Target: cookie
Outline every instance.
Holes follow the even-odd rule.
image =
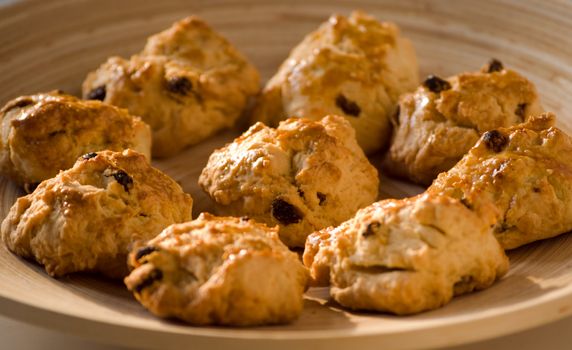
[[[295,320],[301,313],[303,306],[303,294],[307,283],[308,273],[298,258],[297,254],[292,252],[279,240],[276,228],[270,228],[246,218],[218,217],[202,213],[195,221],[169,226],[161,234],[130,254],[129,261],[134,269],[125,280],[127,287],[144,306],[157,316],[180,319],[194,325],[248,326],[285,323]]]
[[[398,98],[402,93],[413,91],[419,83],[417,58],[413,47],[409,40],[401,36],[399,29],[395,24],[380,22],[363,12],[355,11],[349,17],[334,15],[315,31],[307,35],[302,42],[295,47],[276,73],[266,85],[253,113],[253,119],[274,127],[281,121],[291,116],[295,116],[317,120],[329,114],[337,114],[345,117],[356,131],[358,142],[365,152],[369,154],[385,147],[389,141],[391,127],[390,118],[396,111]]]
[[[309,235],[304,254],[304,264],[309,267],[314,285],[331,285],[330,294],[339,304],[351,309],[387,312],[403,315],[416,313],[441,307],[450,301],[454,296],[489,287],[497,279],[506,273],[508,266],[508,259],[494,236],[488,223],[459,201],[445,196],[426,194],[401,200],[384,200],[373,204],[359,211],[356,216],[337,227],[331,227]]]
[[[528,117],[542,112],[537,91],[533,83],[515,71],[506,68],[497,60],[493,60],[478,72],[461,73],[445,80],[435,76],[429,76],[415,92],[401,96],[399,114],[393,119],[394,129],[391,145],[386,157],[384,167],[389,173],[423,185],[429,185],[439,174],[452,168],[476,142],[484,132],[500,127],[506,127],[518,124],[528,119]]]
[[[111,57],[95,71],[89,74],[83,84],[83,97],[89,99],[98,99],[114,105],[126,108],[133,114],[141,116],[151,127],[153,135],[153,156],[164,157],[174,155],[186,147],[198,143],[222,129],[233,126],[247,104],[248,99],[259,91],[259,74],[243,55],[224,38],[196,16],[192,16],[175,23],[172,27],[149,38],[145,47],[140,53],[133,56],[128,60],[120,57]]]
[[[280,123],[277,129],[268,127],[259,122],[231,143],[213,153],[199,178],[199,185],[214,200],[220,215],[247,216],[271,226],[280,225],[280,238],[290,247],[303,247],[308,233],[332,225],[336,225],[349,218],[360,208],[371,204],[377,197],[379,181],[376,169],[371,165],[358,145],[351,125],[343,117],[329,116],[317,121],[299,118],[292,118]]]
[[[427,191],[433,193],[442,193],[461,200],[478,213],[495,210],[494,234],[505,249],[511,249],[538,240],[553,237],[572,230],[572,149],[572,138],[554,126],[555,117],[551,112],[537,117],[532,117],[525,123],[508,128],[499,128],[484,133],[478,142],[463,158],[460,162],[447,172],[440,175]]]
[[[130,116],[126,110],[96,101],[84,101],[57,91],[19,97],[9,102],[0,110],[1,128],[0,151],[0,172],[29,190],[42,181],[53,177],[60,171],[72,167],[78,157],[86,153],[106,150],[121,151],[128,148],[136,150],[150,157],[151,135],[149,127],[137,117]]]
[[[25,258],[34,260],[43,265],[50,276],[57,277],[80,271],[98,272],[113,278],[124,277],[127,272],[126,260],[129,249],[139,241],[146,241],[154,237],[170,224],[191,220],[192,198],[183,192],[180,186],[168,176],[151,166],[145,156],[132,150],[120,152],[105,151],[87,154],[80,158],[72,168],[61,172],[55,177],[41,183],[34,192],[17,200],[2,223],[1,231],[2,239],[10,251]]]

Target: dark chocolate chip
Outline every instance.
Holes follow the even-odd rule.
[[[97,156],[98,154],[95,152],[92,152],[85,154],[81,157],[85,160],[91,159]]]
[[[363,237],[368,237],[375,234],[377,230],[381,227],[381,223],[377,222],[372,222],[367,225],[366,229],[362,234]]]
[[[192,91],[193,87],[192,82],[188,79],[186,77],[182,77],[178,76],[180,77],[173,77],[167,80],[167,85],[166,83],[167,90],[173,93],[179,94],[182,95],[186,95],[190,92]]]
[[[134,287],[134,292],[139,293],[144,289],[152,285],[155,281],[159,281],[163,278],[163,274],[161,270],[155,269],[154,268],[147,276],[147,277],[142,280],[139,284]]]
[[[125,172],[121,170],[112,174],[112,175],[118,183],[122,185],[125,191],[128,192],[133,186],[133,179]]]
[[[492,150],[497,153],[501,152],[507,144],[509,140],[508,137],[503,134],[497,130],[492,130],[485,133],[482,138],[488,148]]]
[[[240,219],[240,220],[245,222],[250,220],[251,219],[247,216],[242,216]]]
[[[104,101],[106,96],[106,87],[107,86],[103,85],[95,88],[90,91],[86,96],[88,100],[97,100]]]
[[[320,192],[317,192],[317,196],[319,200],[319,205],[323,205],[325,202],[327,198],[325,194]]]
[[[433,75],[429,75],[425,80],[423,83],[423,87],[424,86],[432,92],[437,93],[439,93],[443,91],[451,89],[451,84],[447,81],[439,77]]]
[[[534,187],[533,190],[535,193],[540,193],[541,191],[542,190],[538,187]]]
[[[494,59],[494,58],[489,61],[488,66],[487,72],[490,73],[502,71],[504,68],[502,62],[497,59]]]
[[[305,193],[304,192],[304,191],[298,188],[297,190],[298,194],[301,198],[304,198]]]
[[[271,208],[271,213],[274,218],[284,225],[288,225],[297,223],[302,220],[302,215],[296,207],[280,198],[276,198],[272,203]]]
[[[522,120],[520,121],[524,121],[525,113],[525,112],[527,105],[526,103],[521,103],[519,104],[518,104],[516,109],[515,110],[515,115],[516,115]]]
[[[342,110],[345,114],[356,117],[360,116],[361,110],[357,103],[353,101],[347,99],[343,94],[339,94],[336,98],[335,103],[336,101],[336,106]]]
[[[150,246],[145,246],[147,247],[143,247],[137,250],[135,257],[136,260],[138,261],[143,257],[148,255],[158,250],[156,247]]]

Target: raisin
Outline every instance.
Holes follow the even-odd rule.
[[[520,103],[522,104],[518,104],[516,109],[515,110],[515,115],[516,115],[522,120],[520,121],[524,121],[525,113],[525,112],[527,105],[526,103]]]
[[[471,204],[470,203],[467,199],[463,197],[463,198],[460,199],[460,202],[467,208],[472,210],[473,209]]]
[[[166,86],[168,91],[178,94],[182,95],[186,95],[190,92],[192,91],[193,87],[192,82],[188,79],[185,77],[173,77],[167,80],[167,84]]]
[[[503,134],[497,130],[492,130],[485,133],[482,138],[486,146],[490,149],[497,153],[501,152],[508,143],[508,137]]]
[[[363,237],[368,237],[375,234],[376,231],[381,227],[381,223],[377,222],[372,222],[367,225],[366,229],[362,234]]]
[[[360,116],[361,110],[357,103],[347,99],[343,94],[339,94],[336,98],[335,103],[336,101],[336,106],[342,110],[345,114],[356,117]]]
[[[538,187],[534,187],[533,190],[535,193],[540,193],[541,191],[542,190]]]
[[[81,157],[85,160],[91,159],[97,156],[98,154],[95,152],[92,152],[85,154]]]
[[[271,213],[274,218],[284,225],[288,225],[297,223],[302,220],[302,215],[296,207],[280,198],[276,198],[272,203],[271,208]]]
[[[128,192],[133,186],[133,180],[126,172],[120,170],[120,171],[116,172],[112,175],[118,183],[122,185],[125,191]]]
[[[104,101],[106,96],[106,86],[102,85],[91,90],[86,96],[88,100],[97,100]]]
[[[28,98],[21,98],[12,104],[9,108],[9,109],[16,108],[21,108],[34,104],[34,102],[32,99]]]
[[[32,193],[38,187],[40,183],[39,182],[37,183],[28,183],[24,184],[24,189],[26,193]]]
[[[320,192],[317,192],[317,196],[319,200],[319,205],[323,205],[327,198],[325,194]]]
[[[147,277],[142,280],[139,284],[134,287],[134,292],[139,293],[144,289],[152,285],[155,281],[159,281],[163,278],[163,274],[161,270],[155,269],[149,273]]]
[[[151,246],[148,246],[138,249],[135,255],[135,260],[139,261],[142,257],[146,256],[158,250],[157,248]]]
[[[429,75],[425,80],[423,83],[424,86],[432,92],[437,93],[439,93],[443,91],[451,89],[451,84],[447,81],[439,77],[433,75]]]
[[[491,59],[489,63],[488,62],[488,67],[487,72],[490,73],[502,71],[504,68],[502,62],[501,62],[497,59],[493,59],[495,58]]]

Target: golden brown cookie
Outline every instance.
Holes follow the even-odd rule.
[[[477,141],[484,132],[499,127],[508,127],[525,121],[528,117],[542,112],[537,92],[534,84],[518,73],[504,68],[498,60],[493,60],[478,72],[462,73],[445,80],[435,76],[429,76],[415,92],[401,96],[399,113],[392,121],[394,125],[394,131],[390,148],[385,161],[385,168],[395,176],[403,177],[420,184],[429,185],[440,173],[449,169],[459,161],[462,157]]]
[[[71,168],[80,155],[106,149],[118,151],[130,148],[145,154],[149,159],[151,148],[151,135],[149,127],[138,118],[132,116],[125,110],[96,101],[84,101],[57,91],[20,97],[9,102],[0,110],[1,128],[0,151],[0,172],[4,175],[8,176],[28,190],[39,183],[56,175],[59,171]]]
[[[496,279],[505,274],[508,268],[508,259],[494,236],[488,223],[457,200],[444,196],[426,194],[401,200],[384,200],[373,204],[359,211],[356,216],[337,227],[331,227],[312,234],[308,237],[304,254],[304,263],[310,270],[314,284],[321,285],[331,284],[330,294],[341,305],[353,309],[389,312],[402,315],[416,313],[437,308],[449,302],[453,296],[489,287]]]
[[[170,224],[191,220],[192,198],[183,192],[180,186],[168,176],[151,166],[145,156],[132,150],[120,152],[105,151],[87,154],[80,158],[72,168],[61,172],[55,177],[41,183],[34,192],[17,200],[4,220],[1,228],[2,238],[8,249],[22,257],[35,260],[44,266],[49,275],[56,277],[79,271],[95,271],[114,278],[123,277],[127,272],[126,260],[129,249],[138,241],[145,241],[154,237]]]
[[[355,11],[349,17],[334,15],[295,47],[275,75],[267,84],[254,112],[253,119],[274,127],[281,121],[291,116],[295,116],[317,120],[329,114],[336,114],[344,116],[356,130],[358,142],[365,152],[369,154],[384,147],[389,141],[391,127],[389,118],[396,112],[398,98],[402,93],[413,91],[419,83],[417,59],[414,49],[409,40],[402,37],[397,26],[391,23],[383,23],[362,12]]]
[[[292,118],[282,122],[276,130],[258,122],[233,142],[213,152],[199,179],[199,184],[216,203],[220,214],[238,216],[245,215],[271,226],[280,225],[280,238],[290,247],[303,247],[307,235],[316,230],[332,225],[336,225],[349,218],[360,208],[372,203],[377,197],[379,181],[377,171],[369,162],[355,140],[354,130],[344,118],[337,116],[328,116],[317,122],[300,118]]]
[[[259,76],[257,70],[224,38],[213,30],[203,21],[194,15],[175,23],[172,27],[149,38],[143,51],[127,60],[119,57],[112,57],[95,71],[88,75],[83,85],[83,97],[89,99],[99,99],[111,104],[126,108],[132,113],[141,116],[151,127],[153,134],[153,156],[163,157],[173,155],[189,145],[198,143],[221,129],[231,127],[239,117],[246,105],[249,98],[259,91]]]
[[[539,117],[532,117],[526,123],[508,128],[501,128],[485,132],[480,140],[463,158],[460,162],[447,172],[440,175],[427,191],[431,193],[443,193],[461,200],[479,214],[495,210],[495,235],[505,249],[515,248],[530,242],[555,236],[572,230],[572,138],[554,126],[554,114],[547,113]]]
[[[202,213],[197,220],[168,227],[158,236],[130,254],[130,265],[135,268],[125,280],[127,286],[141,303],[154,314],[161,317],[175,317],[195,325],[222,325],[245,326],[286,323],[295,320],[303,310],[303,293],[306,288],[308,273],[298,258],[297,254],[292,252],[279,240],[276,228],[270,228],[246,218],[218,217]]]

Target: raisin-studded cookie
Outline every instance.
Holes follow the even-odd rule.
[[[109,149],[119,151],[129,148],[134,149],[150,157],[151,145],[151,135],[149,127],[138,118],[132,116],[125,110],[96,101],[84,101],[57,91],[20,97],[8,102],[0,111],[1,127],[0,150],[0,173],[8,176],[28,190],[39,183],[56,175],[59,171],[71,168],[78,157],[86,153]]]
[[[223,325],[246,326],[283,323],[291,322],[300,315],[303,305],[303,293],[306,288],[308,273],[298,258],[297,254],[292,252],[279,240],[276,228],[270,228],[246,218],[218,217],[202,213],[197,220],[168,227],[158,236],[130,254],[130,265],[135,268],[125,280],[127,286],[141,303],[154,314],[161,317],[175,317],[195,325]]]
[[[443,193],[461,200],[478,213],[494,210],[496,214],[494,234],[505,249],[511,249],[533,241],[552,237],[572,230],[572,139],[562,131],[554,127],[554,114],[545,114],[539,117],[532,117],[526,123],[508,128],[501,128],[485,132],[480,140],[463,158],[460,162],[447,172],[440,175],[428,190],[432,193]]]
[[[539,98],[533,83],[514,71],[507,69],[497,60],[493,60],[479,72],[462,73],[445,80],[435,76],[429,76],[415,92],[401,97],[399,113],[392,121],[394,125],[394,132],[390,149],[386,157],[385,168],[394,175],[407,178],[419,184],[428,185],[436,178],[438,174],[449,169],[459,161],[462,157],[477,141],[483,132],[499,127],[506,127],[523,122],[531,115],[536,115],[542,112],[539,102]]]
[[[198,143],[221,129],[232,126],[245,108],[248,98],[259,91],[259,76],[257,70],[224,38],[213,30],[203,21],[193,15],[176,23],[171,28],[149,38],[143,51],[127,60],[119,57],[112,57],[95,71],[88,75],[83,85],[83,97],[89,99],[99,99],[111,104],[126,108],[132,113],[140,116],[151,126],[153,134],[153,156],[163,157],[173,155],[187,146]]]
[[[105,151],[87,154],[80,158],[73,167],[40,184],[33,193],[18,199],[3,222],[1,229],[2,239],[11,251],[23,257],[35,260],[44,266],[49,275],[56,277],[79,271],[95,271],[114,278],[123,277],[127,272],[126,258],[130,247],[140,240],[146,241],[154,237],[170,224],[191,220],[192,200],[175,181],[151,166],[145,156],[132,150],[120,152]]]
[[[312,234],[308,237],[304,254],[304,262],[310,269],[314,284],[321,285],[331,284],[330,294],[341,305],[353,309],[389,312],[402,315],[416,313],[440,307],[449,302],[453,296],[489,287],[496,279],[505,274],[508,268],[508,260],[487,222],[457,200],[444,196],[423,194],[417,197],[400,200],[383,200],[359,211],[355,217],[335,228],[331,227]]]
[[[344,118],[337,116],[328,116],[317,122],[295,117],[282,122],[277,129],[271,128],[259,122],[231,143],[213,152],[199,179],[199,184],[217,204],[220,214],[239,216],[245,215],[271,226],[280,225],[280,238],[290,247],[303,247],[307,235],[316,230],[332,225],[336,225],[349,218],[360,208],[372,203],[377,197],[379,181],[377,171],[369,162],[355,140],[354,130]]]
[[[335,15],[304,39],[298,46],[293,49],[274,77],[268,82],[255,109],[253,119],[274,127],[281,121],[291,116],[295,116],[318,120],[329,114],[336,114],[344,116],[356,130],[358,142],[367,154],[384,147],[389,141],[391,125],[389,119],[396,112],[398,98],[402,93],[413,91],[419,82],[417,61],[414,49],[409,40],[402,37],[397,26],[391,23],[383,23],[362,12],[355,11],[349,17]]]

